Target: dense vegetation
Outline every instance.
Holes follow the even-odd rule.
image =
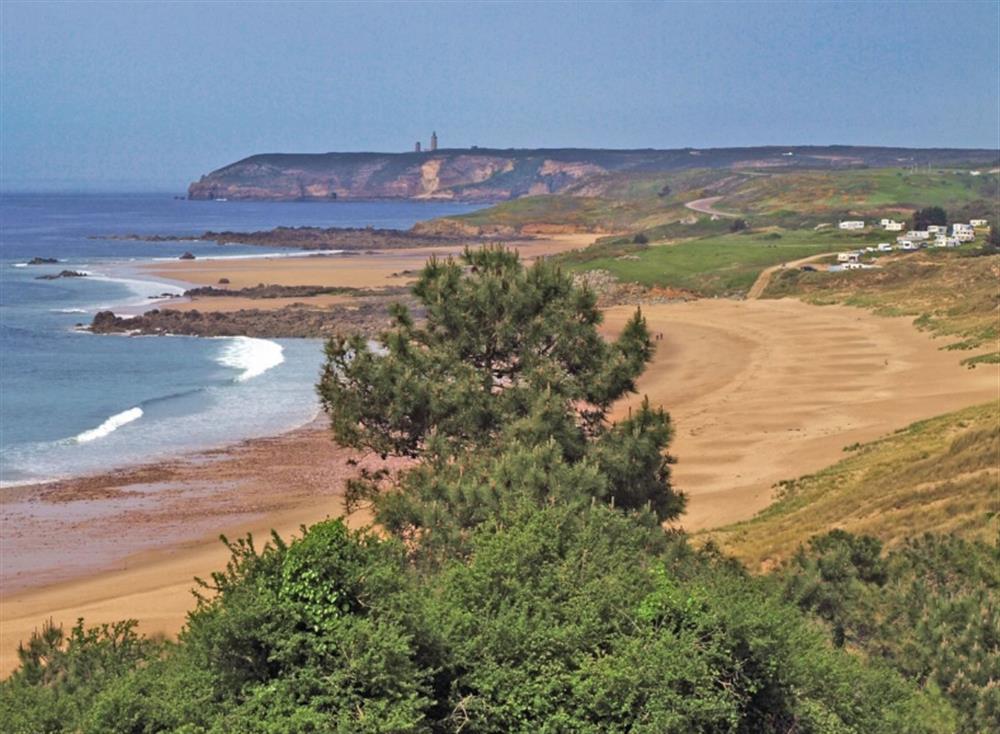
[[[425,267],[414,290],[428,317],[419,328],[402,307],[376,349],[360,338],[331,340],[320,388],[337,440],[360,449],[411,459],[408,469],[367,473],[350,488],[353,503],[371,502],[381,530],[352,531],[340,520],[319,523],[288,544],[277,537],[258,550],[249,537],[230,543],[232,561],[201,586],[198,604],[177,644],[142,639],[128,622],[99,630],[47,628],[22,649],[22,666],[0,689],[0,718],[9,732],[267,732],[694,732],[871,733],[981,731],[995,714],[996,584],[987,551],[927,541],[903,560],[881,557],[877,542],[840,533],[816,541],[778,574],[760,579],[711,548],[695,551],[682,535],[664,531],[660,522],[681,512],[684,498],[671,487],[667,449],[672,428],[665,412],[645,406],[617,425],[606,420],[609,404],[630,390],[651,355],[650,336],[638,311],[616,343],[601,341],[593,297],[548,263],[525,269],[511,252],[489,249]],[[911,624],[899,616],[906,593],[924,595]],[[944,578],[927,582],[928,568]]]
[[[995,732],[1000,719],[1000,686],[996,685],[1000,659],[1000,553],[995,543],[970,542],[948,535],[916,536],[883,557],[878,540],[837,531],[810,540],[808,549],[801,549],[788,566],[773,576],[784,597],[825,621],[836,645],[856,649],[869,659],[886,662],[909,679],[942,692],[962,714],[957,730],[964,732]]]

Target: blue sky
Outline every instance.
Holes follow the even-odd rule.
[[[3,188],[183,189],[190,179],[256,152],[403,151],[437,130],[443,147],[698,147],[775,144],[854,144],[932,147],[1000,147],[1000,2],[813,3],[241,3],[229,2],[59,3],[4,1],[0,4],[0,171]]]

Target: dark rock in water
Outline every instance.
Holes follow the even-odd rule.
[[[192,260],[196,259],[195,255],[193,253],[189,252],[184,252],[179,258],[179,259],[184,260]]]
[[[34,265],[55,264],[59,262],[59,260],[55,258],[41,257],[34,257],[28,261],[27,265]]]
[[[110,311],[101,311],[94,316],[89,330],[95,333],[109,333],[123,330],[121,326],[122,319],[117,318],[114,313]]]
[[[218,284],[230,284],[230,280],[227,278],[223,277],[218,280]]]
[[[38,276],[35,279],[46,280],[53,280],[63,278],[71,278],[86,277],[87,273],[78,271],[64,270],[57,274],[50,274]]]

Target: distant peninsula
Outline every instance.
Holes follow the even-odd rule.
[[[767,169],[841,169],[845,168],[970,165],[995,165],[999,154],[994,149],[928,149],[850,146],[770,146],[766,147],[609,150],[572,148],[534,149],[466,148],[401,153],[339,152],[316,154],[257,154],[211,172],[189,186],[188,197],[195,200],[247,200],[324,201],[344,199],[398,199],[496,202],[531,195],[562,193],[572,189],[585,196],[580,182],[603,174],[624,172],[651,173],[700,168]]]

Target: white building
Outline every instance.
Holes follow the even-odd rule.
[[[888,231],[902,231],[904,226],[904,222],[898,222],[891,220],[883,220],[884,224],[883,225],[884,229]]]
[[[906,237],[911,240],[921,241],[930,239],[930,231],[915,230],[911,230],[906,233]]]
[[[859,252],[842,252],[837,254],[837,258],[838,262],[843,263],[854,263],[858,262],[859,256]]]
[[[970,219],[970,225],[974,228],[983,228],[988,227],[988,219]]]
[[[917,245],[912,241],[901,237],[898,241],[901,249],[906,251],[910,251],[918,249]]]
[[[961,232],[973,232],[974,230],[973,225],[969,224],[961,223],[954,223],[952,226],[952,232],[954,236]]]
[[[930,225],[926,228],[928,233],[938,235],[942,235],[947,233],[947,225]]]
[[[961,230],[954,233],[953,237],[960,242],[970,242],[975,240],[975,232],[971,230]]]
[[[890,252],[894,249],[890,243],[879,243],[877,246],[877,250],[880,252]]]
[[[961,245],[961,241],[954,237],[950,237],[946,239],[946,247],[957,247]]]
[[[843,230],[860,230],[864,229],[865,225],[864,221],[854,220],[847,221],[841,221],[839,224],[839,228]]]
[[[934,245],[937,247],[945,247],[949,245],[947,243],[949,238],[945,234],[940,234],[935,237]]]

